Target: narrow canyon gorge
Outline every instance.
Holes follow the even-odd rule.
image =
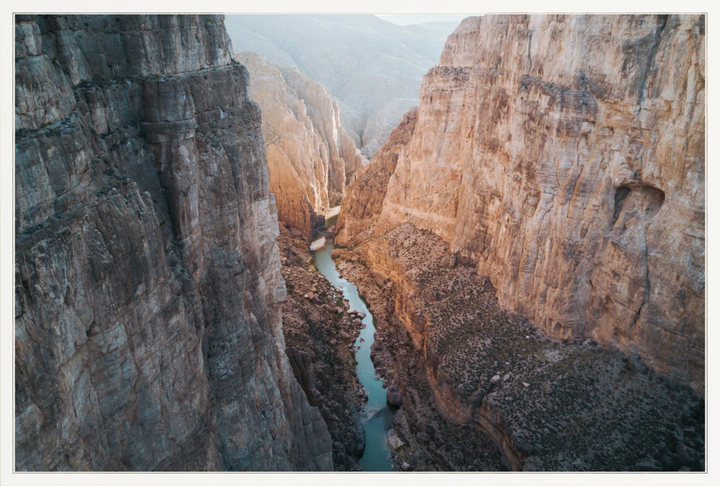
[[[327,90],[321,85],[308,79],[296,70],[275,65],[266,61],[252,51],[236,54],[235,58],[248,68],[250,75],[250,95],[252,100],[258,103],[262,113],[262,133],[266,148],[269,167],[271,192],[276,196],[279,220],[285,225],[302,231],[308,238],[325,223],[325,215],[331,206],[339,205],[344,194],[344,187],[354,172],[367,163],[340,123],[338,107]]]
[[[547,16],[491,16],[467,18],[448,39],[439,64],[425,75],[419,109],[410,111],[372,162],[353,177],[338,219],[336,243],[348,248],[337,252],[366,294],[372,308],[385,306],[387,333],[398,336],[381,351],[393,375],[388,379],[415,400],[405,411],[410,427],[405,439],[446,458],[449,469],[464,465],[453,449],[453,434],[445,433],[422,410],[430,401],[444,418],[475,427],[502,450],[502,463],[514,470],[666,470],[703,468],[705,367],[704,206],[704,18],[700,16]],[[406,332],[427,385],[419,386],[412,358],[399,358]]]
[[[15,470],[34,471],[706,471],[705,184],[705,15],[642,15],[489,15],[465,18],[440,48],[429,27],[399,29],[377,19],[313,16],[317,31],[299,38],[301,19],[211,15],[15,15]],[[398,59],[379,90],[375,65],[349,67],[351,59],[377,56],[382,67]],[[414,98],[412,72],[424,73],[418,99]],[[305,71],[334,83],[331,90]],[[326,52],[325,66],[309,53]],[[331,31],[334,44],[315,39]]]
[[[416,25],[398,25],[384,21],[373,15],[354,14],[350,15],[228,15],[225,22],[236,52],[252,51],[279,67],[291,68],[327,88],[339,105],[341,122],[364,156],[370,158],[377,152],[407,110],[418,104],[422,77],[438,60],[448,35],[457,27],[457,22],[428,22]]]

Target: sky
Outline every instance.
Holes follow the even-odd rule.
[[[468,16],[481,15],[476,13],[474,14],[469,13],[467,14],[375,14],[382,19],[398,25],[406,25],[423,23],[428,22],[436,22],[440,21],[445,22],[454,22],[458,23]]]

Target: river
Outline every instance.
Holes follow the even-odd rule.
[[[370,356],[371,347],[374,341],[375,330],[373,317],[366,304],[359,295],[357,287],[347,280],[340,278],[339,274],[331,257],[333,246],[332,234],[321,232],[327,239],[326,246],[314,252],[315,264],[320,272],[337,288],[343,292],[344,297],[349,303],[351,308],[362,312],[367,316],[361,321],[365,326],[355,343],[356,349],[357,375],[367,394],[368,398],[363,417],[363,425],[366,437],[365,449],[364,454],[360,461],[364,471],[393,471],[386,438],[391,426],[395,412],[386,405],[386,391],[383,387]],[[327,219],[326,228],[334,225],[336,216]]]

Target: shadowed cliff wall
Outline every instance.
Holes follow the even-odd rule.
[[[16,466],[18,470],[312,470],[332,468],[330,435],[316,408],[310,407],[289,366],[282,335],[280,305],[286,296],[275,239],[278,233],[275,201],[270,188],[258,106],[248,99],[248,71],[233,60],[222,16],[16,16],[16,403]]]

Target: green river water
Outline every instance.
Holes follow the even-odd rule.
[[[368,396],[363,418],[363,425],[366,437],[365,449],[364,454],[360,461],[364,471],[393,471],[392,464],[389,458],[389,450],[386,439],[387,433],[390,429],[395,412],[386,405],[386,391],[382,386],[370,356],[371,347],[374,341],[375,330],[373,317],[366,304],[359,295],[357,287],[350,282],[340,277],[331,256],[333,245],[332,235],[326,235],[327,243],[323,248],[314,252],[315,264],[320,272],[337,288],[343,292],[344,298],[348,300],[351,309],[361,310],[367,316],[361,321],[366,327],[362,329],[356,343],[357,375]],[[333,225],[335,217],[327,221],[326,227]]]

